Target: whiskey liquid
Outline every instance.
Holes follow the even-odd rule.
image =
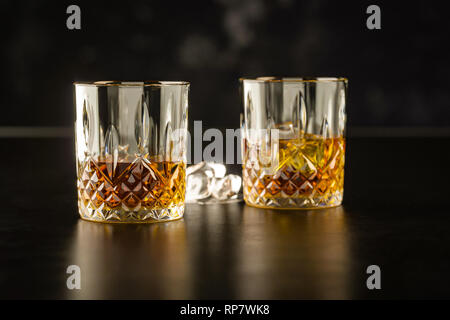
[[[304,134],[300,139],[279,139],[278,156],[276,163],[269,166],[261,159],[259,146],[250,144],[248,140],[244,140],[243,170],[244,198],[247,204],[264,207],[299,208],[336,206],[342,202],[344,175],[345,147],[345,139],[342,137],[326,139],[316,135]]]
[[[127,162],[99,161],[89,159],[79,168],[78,177],[78,191],[79,203],[90,218],[97,213],[104,216],[111,213],[119,220],[130,212],[142,212],[148,210],[165,210],[184,204],[185,190],[185,164],[180,162],[159,161],[155,162],[140,158],[132,162]]]

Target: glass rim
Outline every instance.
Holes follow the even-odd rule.
[[[170,81],[148,80],[142,81],[74,81],[73,84],[75,86],[79,85],[84,86],[108,87],[143,87],[152,86],[156,87],[177,86],[188,86],[191,84],[186,81]]]
[[[241,82],[245,82],[268,83],[272,82],[283,83],[302,83],[311,82],[315,83],[332,82],[341,82],[348,83],[348,79],[345,77],[286,77],[266,76],[261,77],[240,77],[239,80]]]

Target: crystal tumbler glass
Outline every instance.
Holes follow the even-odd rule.
[[[347,78],[287,78],[261,77],[252,79],[240,78],[243,108],[242,121],[243,186],[244,200],[248,205],[265,208],[284,208],[288,209],[305,208],[334,207],[341,204],[343,197],[345,146],[345,131],[346,115],[345,110],[347,86]]]
[[[133,222],[138,223],[174,220],[182,217],[184,212],[187,129],[187,116],[189,83],[161,81],[133,82],[100,81],[89,83],[74,82],[74,101],[76,112],[75,131],[76,135],[77,183],[79,213],[82,219],[101,222]]]

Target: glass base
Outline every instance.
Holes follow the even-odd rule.
[[[248,205],[260,208],[293,209],[313,209],[328,208],[335,207],[341,205],[343,197],[343,192],[338,191],[332,194],[307,197],[262,197],[253,198],[244,196],[244,199],[247,205]]]
[[[138,210],[124,210],[123,208],[113,209],[104,209],[100,208],[96,209],[92,209],[83,205],[79,201],[79,214],[82,219],[95,222],[112,223],[150,223],[170,221],[181,219],[184,214],[185,204],[162,209],[148,209],[142,208]]]

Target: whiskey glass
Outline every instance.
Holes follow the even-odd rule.
[[[264,208],[305,209],[340,206],[343,198],[345,150],[346,98],[348,81],[344,78],[292,78],[260,77],[258,78],[240,78],[240,85],[242,100],[241,129],[242,144],[243,188],[244,199],[247,205]]]
[[[189,83],[168,81],[122,82],[118,81],[100,81],[96,82],[74,82],[74,103],[76,112],[75,133],[78,201],[79,213],[82,219],[100,222],[111,222],[144,223],[175,220],[181,218],[184,214],[187,129],[187,118]]]

